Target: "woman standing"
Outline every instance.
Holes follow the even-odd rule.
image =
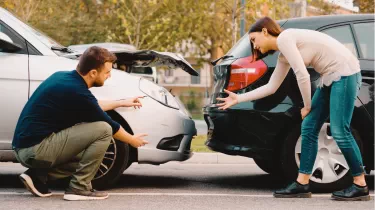
[[[249,36],[254,59],[260,59],[276,51],[280,51],[277,64],[268,84],[247,93],[238,95],[232,92],[224,90],[229,96],[225,98],[217,98],[221,103],[217,104],[220,109],[224,110],[238,103],[262,98],[275,93],[285,78],[290,68],[294,71],[303,100],[304,106],[301,110],[301,115],[303,120],[301,133],[302,137],[302,147],[300,168],[297,180],[284,189],[273,192],[275,197],[311,197],[309,186],[309,181],[317,154],[318,144],[318,134],[324,122],[330,117],[332,135],[344,155],[353,176],[353,185],[341,191],[333,192],[332,198],[339,200],[370,200],[368,187],[365,180],[362,160],[359,148],[350,131],[350,124],[357,94],[361,85],[361,76],[359,62],[355,56],[343,45],[332,37],[320,32],[302,29],[290,29],[282,30],[278,24],[269,17],[265,17],[258,20],[250,29]],[[319,87],[311,100],[311,92],[310,75],[305,67],[310,65],[321,75]]]

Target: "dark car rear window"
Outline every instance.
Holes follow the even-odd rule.
[[[227,54],[227,55],[231,55],[235,58],[247,57],[251,55],[252,55],[249,38],[248,39],[248,34],[246,33],[232,48]]]
[[[238,58],[247,57],[251,55],[252,55],[250,44],[250,41],[248,37],[248,33],[247,33],[228,51],[227,55],[231,55],[235,58]],[[281,26],[282,26],[285,24],[286,20],[281,20],[276,22]]]

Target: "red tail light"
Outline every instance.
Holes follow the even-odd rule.
[[[231,65],[231,70],[229,83],[227,89],[230,91],[236,91],[244,88],[248,86],[259,79],[259,78],[263,76],[267,70],[267,66],[266,65],[262,60],[257,60],[259,61],[252,62],[252,56],[247,57],[238,59],[234,62]]]

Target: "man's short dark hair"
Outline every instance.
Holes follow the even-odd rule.
[[[116,61],[117,57],[112,53],[107,50],[108,49],[97,47],[98,46],[94,46],[89,48],[80,56],[80,58],[79,62],[77,66],[77,71],[82,75],[86,75],[90,70],[95,69],[99,71],[100,71],[106,62],[110,62],[112,63]]]

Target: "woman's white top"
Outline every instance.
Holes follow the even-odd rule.
[[[302,96],[305,107],[311,107],[311,93],[310,76],[307,70],[306,66],[312,66],[321,76],[319,86],[323,88],[323,85],[328,86],[334,81],[340,80],[341,76],[348,76],[360,72],[360,67],[359,62],[355,55],[341,43],[330,36],[320,32],[312,30],[300,29],[285,29],[277,38],[277,45],[280,52],[277,64],[268,84],[246,93],[238,95],[238,102],[260,99],[275,93],[282,83],[291,67],[295,73],[300,91]]]

